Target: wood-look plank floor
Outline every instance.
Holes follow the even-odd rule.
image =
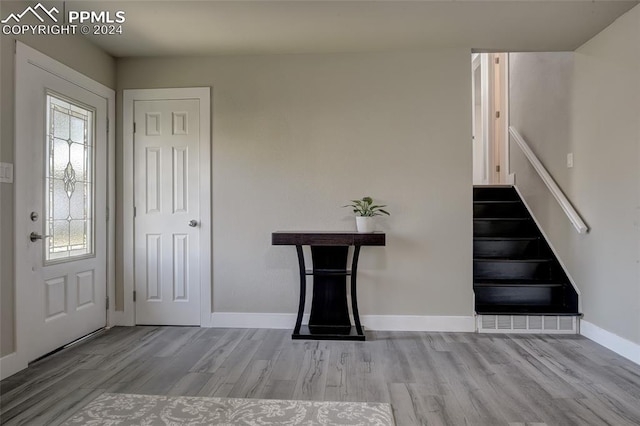
[[[102,392],[283,399],[390,402],[398,425],[640,425],[640,367],[591,341],[580,336],[497,335],[461,333],[369,332],[365,342],[309,341],[292,340],[288,330],[214,329],[139,326],[114,328],[38,362],[0,383],[0,424],[57,425]]]

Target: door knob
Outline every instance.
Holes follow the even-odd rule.
[[[189,224],[190,227],[196,227],[198,225],[198,221],[194,219],[192,220],[190,220],[188,224]]]
[[[43,238],[47,238],[51,236],[49,235],[43,235],[39,234],[36,232],[31,232],[29,237],[31,242],[35,242],[37,240],[42,240]]]

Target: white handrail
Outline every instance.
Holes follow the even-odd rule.
[[[510,126],[509,131],[510,134],[521,149],[533,167],[537,172],[552,194],[558,202],[563,210],[578,233],[582,234],[588,232],[589,228],[567,198],[551,176],[530,148],[524,139],[515,128]]]

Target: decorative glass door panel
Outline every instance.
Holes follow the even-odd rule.
[[[44,258],[46,263],[65,261],[82,257],[95,256],[94,247],[94,172],[95,166],[94,149],[95,131],[93,110],[71,100],[49,92],[46,96],[47,113],[46,117],[45,186],[44,200],[45,204],[44,224],[47,237],[44,246]]]
[[[15,180],[16,204],[16,344],[20,359],[28,363],[106,325],[107,237],[107,193],[108,121],[109,101],[114,97],[111,90],[18,42],[16,46],[16,92],[15,113],[16,121]]]

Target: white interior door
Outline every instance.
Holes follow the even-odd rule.
[[[107,219],[107,99],[98,95],[27,60],[18,60],[17,64],[16,83],[16,270],[18,301],[18,349],[30,361],[106,325]]]
[[[176,325],[200,325],[200,235],[201,231],[199,173],[199,146],[200,142],[199,99],[175,100],[134,101],[134,235],[135,271],[135,319],[137,324]]]

